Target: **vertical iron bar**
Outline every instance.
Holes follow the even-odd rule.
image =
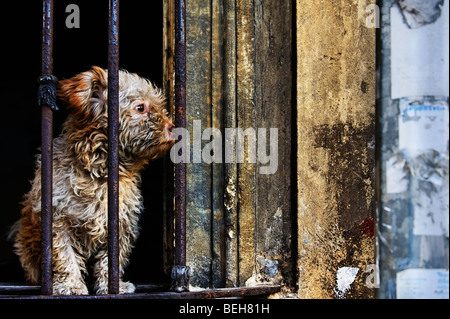
[[[42,237],[41,276],[41,293],[44,295],[52,295],[52,212],[52,187],[53,171],[52,154],[53,116],[51,108],[47,105],[42,105],[41,132],[42,149],[41,184],[41,221],[42,225],[41,232]],[[53,71],[53,10],[53,0],[43,0],[43,19],[42,42],[42,75],[45,76],[51,75]]]
[[[109,0],[109,23],[108,36],[109,40],[108,53],[108,152],[108,294],[119,294],[119,216],[119,168],[118,147],[119,125],[119,27],[119,0]]]
[[[181,128],[186,128],[186,36],[185,32],[186,26],[186,5],[185,0],[177,0],[175,4],[175,111],[175,126]],[[175,256],[175,265],[182,266],[186,266],[186,164],[183,162],[175,165]],[[186,145],[183,142],[182,151],[184,155]]]
[[[172,281],[171,286],[171,291],[182,292],[189,291],[190,270],[186,263],[186,162],[182,162],[175,165],[175,247],[175,264],[173,268],[171,277]],[[186,128],[186,33],[186,5],[185,0],[176,0],[175,3],[175,97],[175,126],[178,128]],[[181,150],[184,158],[187,146],[183,139]]]

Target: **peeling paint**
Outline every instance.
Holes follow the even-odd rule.
[[[279,206],[276,212],[273,216],[273,217],[279,219],[277,218],[281,218],[283,213],[281,208]]]
[[[265,258],[260,257],[259,256],[258,261],[263,267],[264,265],[264,272],[267,276],[272,277],[276,276],[278,273],[278,264],[279,264],[278,260],[267,259]]]
[[[229,210],[233,209],[235,201],[236,201],[236,185],[234,180],[232,179],[230,179],[227,184],[225,191],[224,198],[224,202],[225,208]]]

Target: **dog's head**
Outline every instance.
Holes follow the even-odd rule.
[[[163,155],[175,142],[171,134],[174,126],[168,117],[162,92],[149,81],[136,75],[125,71],[119,71],[119,108],[120,112],[119,121],[120,128],[119,139],[119,159],[122,165],[127,166],[145,162]],[[69,141],[72,145],[72,149],[85,168],[96,176],[105,173],[107,153],[107,128],[108,124],[107,103],[107,71],[94,66],[91,70],[81,73],[70,79],[60,81],[58,88],[58,97],[66,102],[71,115],[66,122],[64,129],[69,136]]]

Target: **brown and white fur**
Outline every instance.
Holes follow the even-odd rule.
[[[93,275],[95,280],[94,289],[96,294],[108,293],[107,214],[107,159],[108,155],[107,126],[107,71],[94,66],[92,69],[60,82],[58,86],[58,95],[61,100],[65,101],[71,113],[64,124],[62,133],[53,142],[53,294],[89,294],[84,279],[87,272],[86,261],[94,258]],[[119,145],[119,239],[120,252],[119,257],[121,279],[128,263],[131,250],[139,232],[138,220],[143,208],[143,199],[139,188],[140,182],[140,171],[148,161],[163,155],[174,143],[171,133],[174,126],[167,116],[164,100],[160,90],[147,80],[125,71],[119,71],[120,124]],[[38,284],[40,280],[41,234],[41,160],[38,154],[35,177],[32,183],[30,192],[25,195],[20,219],[12,229],[15,250],[19,257],[27,279],[32,284]],[[120,280],[120,293],[132,293],[135,289],[134,284]]]

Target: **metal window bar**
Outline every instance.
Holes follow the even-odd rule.
[[[0,285],[0,293],[9,292],[28,292],[32,295],[5,295],[9,299],[34,299],[49,298],[86,299],[90,298],[103,299],[116,298],[120,299],[141,298],[153,299],[158,298],[176,299],[193,298],[216,298],[261,296],[276,293],[282,289],[279,285],[263,285],[255,287],[211,289],[189,292],[190,269],[186,264],[186,162],[175,165],[175,263],[172,274],[171,292],[138,293],[126,295],[119,295],[120,266],[119,261],[119,170],[118,147],[119,121],[119,0],[109,0],[108,59],[108,193],[108,295],[100,296],[52,296],[52,287],[52,158],[53,110],[57,110],[55,85],[58,81],[53,75],[53,0],[43,0],[42,66],[42,72],[39,99],[42,110],[42,203],[41,219],[42,223],[41,296],[35,294],[38,290],[39,286]],[[176,127],[186,128],[186,0],[175,0],[175,101],[176,105],[175,122]],[[156,286],[152,290],[161,288]]]
[[[175,165],[175,184],[174,188],[175,202],[175,265],[172,271],[172,278],[171,290],[179,292],[184,292],[189,290],[189,284],[190,270],[186,265],[186,163],[182,162]],[[185,0],[179,0],[175,2],[175,99],[175,126],[181,128],[186,128],[186,33],[186,5]],[[187,146],[183,142],[181,150],[184,154]]]
[[[47,105],[42,105],[42,147],[42,169],[41,187],[42,191],[41,204],[42,240],[41,241],[42,246],[41,267],[41,293],[44,295],[52,295],[52,218],[52,189],[53,169],[52,156],[53,116],[51,107],[48,102]],[[53,11],[54,5],[53,0],[43,0],[43,23],[42,46],[42,75],[41,79],[52,76],[53,70]]]
[[[175,24],[176,28],[175,35],[175,103],[176,107],[175,120],[176,127],[186,128],[186,66],[185,23],[186,16],[185,9],[185,0],[178,0],[175,6],[176,17]],[[182,162],[175,166],[175,197],[176,243],[176,249],[175,264],[182,266],[186,264],[186,249],[185,245],[186,239],[185,237],[186,233],[186,217],[185,213],[186,207],[186,164]],[[185,152],[185,143],[182,148],[182,152]]]
[[[119,258],[119,156],[118,148],[119,126],[119,0],[109,0],[108,57],[108,294],[119,294],[119,275],[120,271]]]

